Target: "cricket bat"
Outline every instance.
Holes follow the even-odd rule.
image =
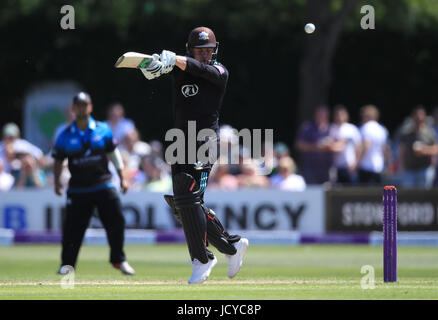
[[[120,57],[118,59],[115,64],[116,69],[117,68],[147,68],[153,60],[153,56],[135,52],[126,52]]]

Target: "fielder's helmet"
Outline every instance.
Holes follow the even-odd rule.
[[[188,37],[188,41],[186,44],[187,55],[193,58],[193,48],[214,48],[212,60],[211,59],[210,64],[214,62],[216,59],[219,44],[216,40],[216,38],[212,30],[206,27],[197,27],[191,31]]]

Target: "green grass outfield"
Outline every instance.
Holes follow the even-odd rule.
[[[225,256],[215,251],[219,261],[206,283],[198,285],[186,285],[192,271],[185,245],[127,246],[125,250],[129,261],[136,270],[136,276],[124,276],[117,270],[112,268],[108,262],[108,248],[104,246],[83,246],[80,253],[78,266],[75,275],[75,285],[73,289],[61,289],[61,276],[55,274],[59,264],[60,247],[56,245],[18,245],[10,247],[0,247],[0,299],[154,299],[174,300],[209,299],[231,300],[236,299],[426,299],[438,299],[438,248],[399,247],[398,271],[399,281],[396,283],[384,284],[382,280],[382,247],[331,245],[271,246],[249,246],[241,272],[233,280],[226,277],[227,268]],[[360,287],[362,265],[372,265],[375,269],[375,288],[365,290]]]

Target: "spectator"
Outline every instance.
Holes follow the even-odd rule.
[[[234,129],[229,125],[222,125],[219,130],[220,146],[220,156],[223,160],[222,162],[228,164],[228,173],[233,175],[237,175],[241,173],[241,168],[240,163],[242,159],[242,154],[245,150],[239,146],[239,138],[236,134],[236,129]]]
[[[402,175],[403,179],[402,182],[404,187],[419,187],[423,188],[430,187],[432,182],[433,177],[429,178],[427,177],[428,169],[432,169],[432,157],[438,154],[438,146],[436,142],[437,140],[433,128],[426,123],[426,110],[421,106],[417,106],[413,111],[411,117],[413,121],[413,126],[407,127],[402,133],[400,138],[399,155],[400,164],[403,171]]]
[[[276,173],[278,162],[276,155],[275,146],[270,142],[265,142],[263,145],[261,158],[258,159],[259,161],[260,166],[264,173],[266,175],[269,177]]]
[[[16,167],[19,171],[19,160],[15,159],[15,155],[13,143],[9,142],[12,140],[10,138],[6,137],[4,131],[3,134],[3,140],[1,144],[0,142],[0,159],[2,160],[4,172],[10,173],[14,170],[11,168]],[[18,161],[18,166],[17,164]]]
[[[21,164],[21,168],[17,177],[15,186],[16,188],[31,187],[40,188],[46,186],[46,178],[43,171],[38,167],[37,162],[33,156],[29,154],[25,154],[20,157]]]
[[[2,136],[3,140],[0,144],[0,158],[2,158],[5,172],[12,173],[20,170],[21,162],[19,158],[23,155],[28,154],[32,155],[38,162],[38,166],[39,165],[44,163],[44,155],[42,151],[37,147],[24,139],[20,139],[20,130],[18,126],[14,123],[7,123],[3,128]]]
[[[302,176],[296,174],[296,168],[295,163],[291,157],[285,156],[286,157],[281,157],[278,163],[278,173],[274,175],[270,178],[270,182],[273,187],[281,190],[296,191],[304,191],[306,187],[306,183]]]
[[[275,156],[278,160],[283,157],[290,157],[290,151],[288,146],[283,142],[278,142],[274,144],[274,154]]]
[[[260,174],[260,169],[258,164],[252,159],[245,159],[242,164],[242,173],[237,176],[239,183],[239,187],[246,188],[263,188],[269,186],[269,179],[265,176]]]
[[[214,167],[209,178],[209,185],[208,183],[209,188],[215,188],[225,190],[236,190],[239,186],[239,182],[235,175],[229,174],[229,166],[227,163],[227,159],[219,159],[219,160]]]
[[[120,146],[120,150],[122,154],[126,153],[128,157],[128,161],[127,166],[130,169],[135,170],[140,167],[141,158],[151,153],[151,146],[147,143],[140,140],[139,134],[137,129],[135,129],[126,134],[126,135]]]
[[[2,192],[9,191],[12,187],[14,183],[14,177],[10,174],[4,171],[3,160],[4,159],[0,158],[0,192]]]
[[[162,159],[164,159],[164,156],[163,145],[160,141],[156,140],[153,140],[149,142],[149,144],[151,148],[151,152],[149,152],[153,155],[157,155],[156,156]]]
[[[268,156],[272,156],[271,172],[270,172],[269,176],[272,176],[271,177],[277,173],[278,173],[278,163],[279,159],[283,157],[290,156],[290,151],[288,147],[285,143],[281,142],[277,142],[272,146],[268,146],[271,148],[267,148],[267,146],[264,147],[268,149]]]
[[[399,156],[398,152],[399,152],[400,139],[402,132],[408,130],[413,126],[413,122],[411,116],[407,116],[402,122],[396,129],[394,133],[391,145],[392,161],[391,166],[391,170],[395,173],[392,177],[391,184],[400,184],[399,180],[401,177]]]
[[[378,123],[379,115],[378,109],[373,105],[366,105],[361,108],[362,127],[361,125],[360,130],[362,138],[362,142],[360,150],[358,170],[359,182],[362,184],[372,185],[382,183],[382,175],[385,168],[385,160],[389,163],[389,156],[388,133],[385,127]]]
[[[334,165],[336,169],[336,182],[342,184],[352,184],[357,180],[356,173],[357,164],[360,149],[361,137],[360,133],[357,127],[349,122],[349,115],[347,110],[343,105],[339,105],[334,108],[334,125],[331,134],[335,142],[332,149],[335,152],[334,157]]]
[[[305,181],[309,184],[320,184],[329,181],[329,172],[332,166],[333,160],[333,154],[331,150],[333,141],[330,136],[331,125],[329,122],[329,111],[327,107],[323,106],[319,106],[316,110],[314,116],[314,120],[303,123],[299,130],[296,146],[300,154],[300,169]]]
[[[135,179],[139,173],[141,164],[142,157],[151,153],[151,147],[147,142],[140,141],[139,136],[137,129],[135,129],[128,133],[125,138],[120,145],[120,150],[123,161],[125,166],[123,170],[124,175],[127,181],[129,186],[135,186]],[[113,179],[116,185],[117,185],[119,178],[112,163],[109,164],[109,170],[113,173]]]
[[[109,106],[108,113],[108,118],[107,122],[111,129],[113,133],[113,137],[119,142],[123,141],[126,135],[135,129],[135,126],[133,121],[129,119],[125,118],[123,106],[119,103],[115,103]]]
[[[136,178],[136,185],[137,189],[145,189],[150,191],[159,192],[169,192],[172,188],[172,180],[170,176],[166,167],[167,165],[163,160],[158,157],[154,155],[147,155],[142,158],[141,163],[141,170],[139,174]]]

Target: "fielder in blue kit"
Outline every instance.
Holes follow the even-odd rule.
[[[133,275],[136,271],[128,264],[123,250],[125,221],[122,213],[120,200],[115,186],[112,182],[112,176],[108,168],[108,160],[112,161],[120,178],[120,188],[124,194],[127,190],[127,184],[122,173],[123,163],[111,130],[107,124],[94,119],[90,116],[93,107],[90,96],[84,92],[80,92],[73,98],[73,110],[77,119],[59,134],[52,152],[55,161],[54,168],[55,191],[56,195],[62,195],[62,188],[60,178],[64,159],[68,158],[68,168],[71,175],[67,191],[67,198],[66,215],[63,225],[61,263],[58,273],[63,274],[72,271],[64,266],[75,268],[81,244],[93,212],[97,208],[100,220],[105,228],[110,249],[110,263],[124,274]]]

